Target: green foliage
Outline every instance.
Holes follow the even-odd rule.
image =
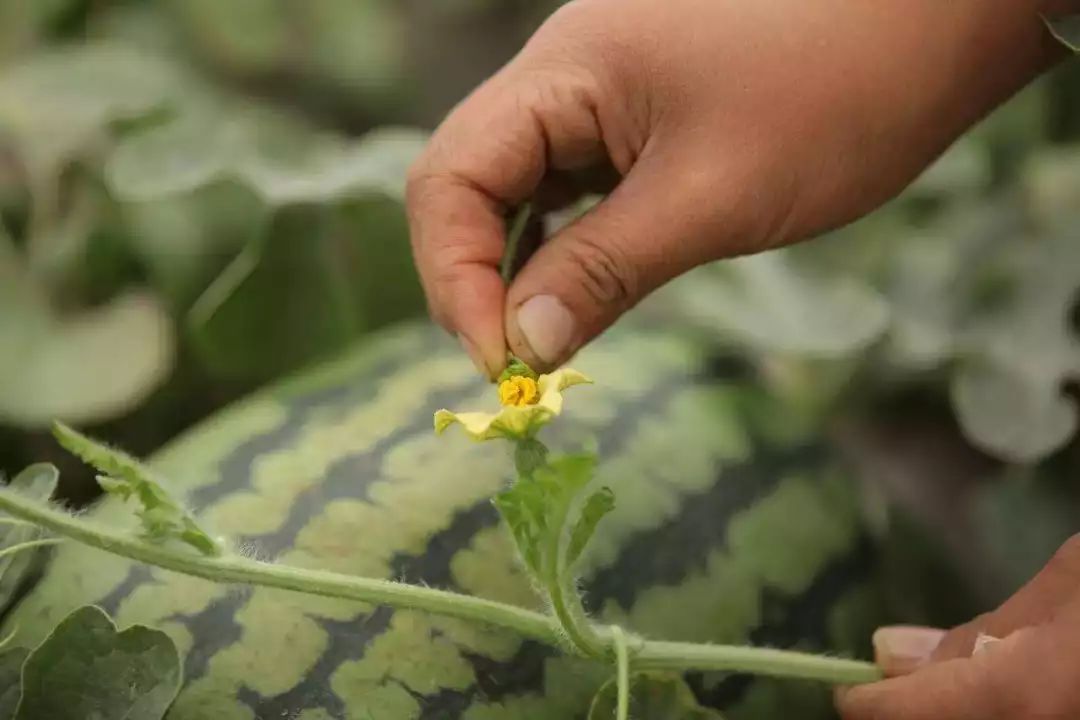
[[[149,469],[127,454],[97,442],[60,423],[55,423],[53,433],[62,446],[102,473],[98,481],[103,490],[125,501],[134,498],[141,507],[137,514],[142,523],[142,533],[147,540],[158,543],[177,541],[188,545],[207,556],[221,555],[222,545],[202,529],[191,514],[173,498]]]
[[[30,651],[24,648],[14,648],[0,653],[0,718],[9,719],[14,717],[21,695],[21,679],[22,667]]]
[[[179,691],[181,676],[180,658],[172,640],[163,632],[136,625],[120,632],[100,608],[86,606],[75,611],[61,622],[47,639],[26,658],[22,671],[22,694],[14,720],[86,720],[90,718],[124,718],[130,720],[160,720]]]
[[[6,610],[23,583],[35,568],[39,553],[33,552],[13,552],[0,556],[0,611]],[[37,464],[27,468],[13,478],[8,485],[9,489],[35,501],[45,502],[54,494],[58,480],[58,474],[55,468],[46,464]],[[12,522],[10,518],[0,518],[0,553],[41,539],[44,532],[38,527],[22,523]]]
[[[631,676],[630,697],[630,716],[636,720],[724,720],[718,711],[701,706],[681,676],[661,673],[639,673]],[[604,685],[593,700],[587,720],[612,720],[616,715],[617,684],[614,679]]]
[[[558,457],[534,469],[530,475],[521,477],[508,489],[496,496],[495,504],[506,521],[521,555],[530,571],[545,584],[559,582],[591,538],[600,519],[614,508],[614,496],[608,487],[597,490],[586,501],[576,521],[572,519],[573,502],[592,480],[596,460],[593,455],[582,454]]]
[[[530,378],[534,380],[538,379],[538,375],[530,366],[520,359],[514,356],[510,356],[507,366],[497,378],[497,382],[502,382],[516,376],[521,376]]]
[[[816,274],[798,264],[790,254],[773,252],[710,265],[690,273],[671,289],[670,300],[683,320],[706,330],[730,335],[734,341],[760,351],[832,358],[845,356],[862,351],[886,330],[889,314],[888,306],[880,295],[857,279],[836,273]]]

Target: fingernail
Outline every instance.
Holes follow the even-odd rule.
[[[945,635],[945,631],[939,629],[913,626],[892,626],[878,629],[872,637],[878,665],[884,669],[887,675],[907,674],[928,662]]]
[[[491,371],[488,369],[478,348],[469,338],[463,335],[458,335],[457,338],[479,373],[485,377],[491,377]]]
[[[517,315],[517,322],[525,341],[536,356],[546,363],[554,364],[560,361],[568,352],[576,331],[576,322],[570,311],[556,297],[548,295],[539,295],[528,300],[519,307]]]

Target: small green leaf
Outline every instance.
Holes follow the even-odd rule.
[[[542,582],[550,583],[580,555],[599,521],[606,512],[604,505],[614,500],[609,490],[600,490],[586,504],[587,517],[583,517],[572,533],[565,533],[575,497],[586,487],[592,478],[595,465],[595,456],[583,454],[559,457],[536,468],[529,476],[520,478],[513,486],[496,497],[495,504],[508,524],[520,554],[528,567]],[[565,536],[568,548],[574,547],[574,557],[559,557]]]
[[[209,556],[221,555],[221,545],[202,529],[191,514],[172,497],[149,469],[130,455],[97,442],[58,422],[54,424],[54,435],[63,447],[102,473],[98,481],[103,490],[125,501],[135,497],[142,509],[136,513],[142,522],[144,538],[159,543],[175,540],[186,544]]]
[[[523,376],[536,380],[540,377],[534,370],[523,361],[516,357],[511,356],[507,366],[497,379],[498,384],[515,376]]]
[[[173,641],[163,632],[142,626],[133,626],[121,632],[100,608],[85,606],[76,610],[61,622],[37,649],[31,652],[23,667],[23,694],[14,720],[86,720],[90,718],[123,718],[127,720],[161,720],[179,691],[181,676],[180,658]]]
[[[605,487],[592,494],[584,505],[572,533],[567,550],[566,566],[570,567],[577,561],[593,536],[600,521],[615,508],[615,495],[609,488]]]
[[[701,706],[681,676],[657,673],[641,673],[631,676],[630,716],[636,720],[723,720],[724,716],[715,710]],[[612,720],[616,714],[617,691],[616,683],[614,679],[604,684],[594,697],[587,720]]]
[[[21,674],[23,665],[30,651],[24,648],[14,648],[0,654],[0,718],[6,720],[13,718],[18,705],[21,694]]]

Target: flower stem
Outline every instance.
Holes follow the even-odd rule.
[[[56,534],[106,552],[173,571],[219,583],[236,583],[290,590],[306,594],[388,605],[465,619],[514,631],[520,634],[553,645],[561,638],[559,622],[545,615],[499,602],[417,586],[323,571],[275,565],[231,556],[211,557],[197,555],[190,551],[155,545],[81,519],[0,488],[0,511],[47,529]],[[787,651],[749,647],[635,640],[635,664],[644,670],[727,670],[846,684],[870,682],[880,679],[880,672],[873,664]],[[560,621],[569,620],[567,632],[588,632],[587,648],[598,642],[600,655],[607,662],[614,648],[616,630],[597,627],[584,620],[578,622],[561,592],[554,592],[551,598],[561,609]]]
[[[580,603],[580,596],[571,588],[567,589],[564,584],[555,583],[547,589],[554,614],[567,638],[578,653],[596,659],[604,659],[608,656],[606,644],[588,620]]]
[[[501,263],[500,274],[505,285],[509,286],[517,268],[520,243],[526,229],[531,212],[531,203],[526,203],[519,210],[513,221],[507,237],[507,241]]]
[[[627,638],[621,628],[614,626],[611,630],[613,646],[616,658],[617,684],[617,699],[616,720],[628,720],[629,692],[630,683],[629,676],[629,658]]]

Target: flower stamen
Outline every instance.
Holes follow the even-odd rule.
[[[517,375],[502,381],[497,388],[500,401],[503,406],[512,406],[521,407],[536,404],[539,400],[540,395],[536,381],[530,377]]]

